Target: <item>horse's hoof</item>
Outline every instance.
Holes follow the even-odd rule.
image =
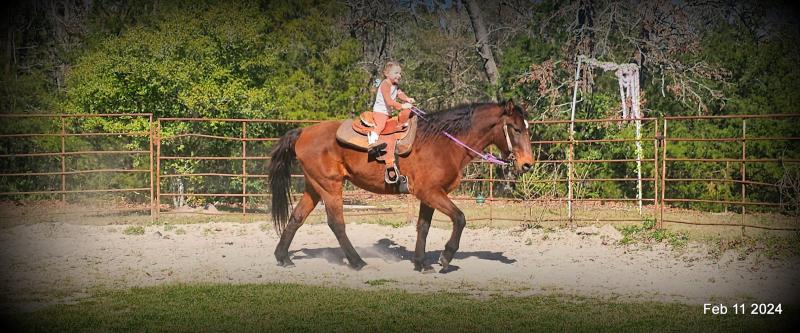
[[[350,265],[354,270],[359,271],[367,265],[366,262],[362,261]]]
[[[447,260],[442,254],[439,259],[439,263],[442,267],[442,270],[445,270],[449,265],[449,260]]]
[[[414,270],[420,272],[424,274],[432,273],[436,271],[434,269],[431,265],[415,264]]]
[[[278,266],[280,266],[286,268],[290,268],[295,267],[295,264],[288,258],[284,258],[286,259],[279,259],[278,262]]]

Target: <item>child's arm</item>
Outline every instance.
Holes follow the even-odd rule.
[[[413,98],[408,97],[403,91],[398,89],[397,98],[412,104],[415,103],[415,99]]]
[[[392,84],[388,80],[384,80],[381,84],[379,89],[381,94],[383,95],[383,98],[386,105],[396,110],[404,109],[404,106],[408,106],[405,108],[410,108],[410,105],[402,104],[396,101],[391,98],[391,88]],[[400,97],[399,92],[398,93],[398,97]]]

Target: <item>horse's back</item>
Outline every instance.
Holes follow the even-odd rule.
[[[302,162],[305,160],[322,158],[323,156],[327,156],[338,153],[338,145],[335,138],[337,128],[341,125],[342,120],[331,120],[319,123],[303,128],[303,129],[295,145],[295,152],[298,159]]]

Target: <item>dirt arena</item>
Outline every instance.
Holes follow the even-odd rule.
[[[416,234],[414,226],[395,227],[372,224],[348,224],[347,231],[355,247],[369,266],[357,272],[347,266],[333,234],[325,224],[304,225],[299,231],[290,249],[296,268],[277,267],[272,253],[278,240],[267,222],[252,223],[212,223],[145,227],[144,235],[125,235],[126,225],[95,226],[60,223],[43,223],[7,228],[0,236],[0,268],[2,272],[3,308],[35,308],[52,303],[71,303],[102,289],[187,283],[251,283],[284,282],[357,288],[397,288],[413,292],[437,291],[463,293],[483,297],[495,294],[520,295],[543,294],[641,301],[660,301],[699,304],[714,301],[746,301],[798,303],[798,281],[795,277],[800,265],[800,258],[785,258],[778,261],[768,260],[759,252],[744,254],[732,250],[713,257],[705,245],[690,242],[684,249],[674,250],[664,243],[653,245],[619,245],[621,234],[609,225],[550,231],[541,229],[465,229],[460,248],[448,272],[424,274],[414,271],[411,261]],[[434,263],[451,231],[433,227],[429,233],[427,259]]]

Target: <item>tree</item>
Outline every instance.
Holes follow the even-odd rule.
[[[493,85],[498,85],[498,71],[494,56],[490,46],[489,35],[487,31],[481,15],[480,8],[475,0],[464,0],[469,17],[472,24],[476,42],[477,52],[483,60],[483,67],[489,82]]]

